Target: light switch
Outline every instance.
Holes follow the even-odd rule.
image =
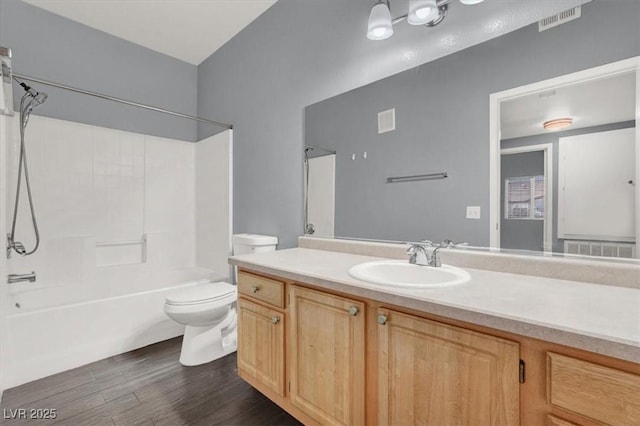
[[[481,215],[481,207],[479,206],[467,206],[466,209],[466,218],[469,219],[480,219]]]

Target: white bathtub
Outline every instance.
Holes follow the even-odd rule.
[[[111,356],[181,335],[184,327],[170,320],[163,312],[166,294],[178,288],[192,286],[198,279],[209,278],[217,281],[225,278],[214,276],[210,271],[198,269],[185,272],[182,280],[175,281],[173,285],[154,290],[34,310],[11,309],[4,318],[5,331],[3,388],[6,389]],[[37,297],[36,291],[32,297]]]

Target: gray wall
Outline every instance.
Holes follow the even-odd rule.
[[[280,236],[282,248],[296,245],[296,237],[302,233],[302,160],[304,107],[337,94],[417,64],[404,53],[417,52],[436,42],[438,33],[399,25],[395,36],[383,43],[374,43],[363,37],[371,0],[321,1],[281,0],[198,67],[199,114],[234,123],[234,231],[265,233]],[[346,126],[357,123],[366,133],[356,144],[382,144],[382,140],[371,133],[376,120],[372,113],[389,106],[398,107],[399,128],[385,146],[399,146],[403,141],[430,155],[410,165],[401,163],[387,171],[404,171],[448,168],[453,177],[445,182],[418,184],[430,188],[411,206],[424,213],[440,210],[438,203],[445,202],[453,209],[446,217],[425,215],[421,225],[412,231],[411,236],[436,235],[445,224],[451,231],[446,233],[453,238],[465,237],[479,244],[488,244],[488,176],[489,94],[506,89],[640,54],[638,26],[640,2],[620,1],[613,7],[605,2],[597,1],[584,5],[581,19],[542,33],[533,25],[455,54],[430,62],[338,98],[325,101],[340,108],[339,113],[327,114]],[[322,142],[307,142],[337,149],[346,141],[335,132],[328,132]],[[464,219],[464,206],[468,204],[481,205],[483,214],[482,220],[470,221]],[[455,161],[441,162],[446,153],[457,155]],[[372,152],[371,166],[385,156]],[[390,151],[399,157],[412,149]],[[402,206],[394,206],[387,211],[393,216]],[[437,143],[443,148],[435,150],[427,147]],[[200,138],[209,133],[201,129]],[[370,88],[376,95],[366,95]],[[444,191],[455,186],[453,193]]]
[[[553,221],[552,232],[553,237],[552,246],[552,251],[560,253],[564,252],[564,239],[557,239],[558,205],[558,179],[559,173],[558,169],[559,161],[559,138],[579,135],[635,127],[635,121],[623,122],[577,129],[573,129],[560,132],[556,132],[504,140],[501,141],[501,148],[503,149],[550,143],[553,144],[553,174],[554,178],[553,193]]]
[[[3,45],[13,49],[13,72],[36,77],[159,107],[193,115],[197,115],[197,67],[40,9],[17,0],[0,0],[0,39]],[[195,122],[72,93],[33,83],[33,87],[49,94],[48,100],[34,113],[51,117],[124,130],[192,141],[197,140],[197,126]],[[13,98],[18,102],[23,93],[16,83]]]

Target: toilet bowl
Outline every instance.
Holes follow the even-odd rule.
[[[236,286],[223,282],[200,281],[192,285],[174,292],[167,295],[164,310],[167,315],[176,322],[185,325],[185,330],[180,357],[180,364],[187,366],[194,366],[212,361],[235,351],[237,346],[236,331],[236,309],[233,305],[237,299],[237,291]]]

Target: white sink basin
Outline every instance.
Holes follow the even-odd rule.
[[[349,270],[349,274],[354,278],[371,283],[389,286],[405,288],[431,288],[452,286],[464,283],[470,281],[470,275],[462,269],[447,265],[443,265],[439,267],[424,266],[411,264],[405,260],[391,260],[387,261],[378,261],[362,263],[354,266]]]

